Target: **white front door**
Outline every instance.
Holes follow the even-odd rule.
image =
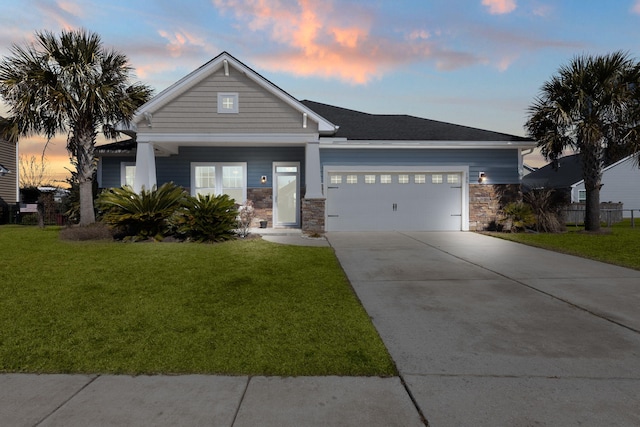
[[[300,214],[300,197],[299,199],[300,187],[299,181],[300,173],[300,164],[297,162],[274,162],[273,167],[273,192],[274,196],[273,209],[273,224],[276,226],[299,226],[300,222],[299,218]]]

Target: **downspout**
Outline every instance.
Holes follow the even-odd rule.
[[[534,150],[534,148],[524,150],[520,149],[520,153],[518,167],[519,178],[521,181],[524,176],[524,156],[531,154]]]

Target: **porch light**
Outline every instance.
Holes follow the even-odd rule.
[[[0,163],[0,176],[4,176],[9,173],[10,173],[10,170],[9,170],[2,165]]]
[[[482,184],[482,183],[486,182],[487,177],[486,176],[485,172],[480,171],[479,174],[478,183]]]
[[[261,176],[261,184],[266,184],[267,181],[267,177],[265,176]]]

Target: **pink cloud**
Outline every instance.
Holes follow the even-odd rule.
[[[483,5],[489,8],[489,14],[508,14],[516,9],[516,0],[482,0],[482,5]]]
[[[640,14],[640,0],[636,0],[634,4],[631,9],[633,13],[638,14]]]

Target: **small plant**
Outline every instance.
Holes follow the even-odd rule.
[[[221,241],[234,239],[237,225],[238,210],[234,200],[225,194],[215,196],[198,194],[197,197],[188,196],[183,207],[175,212],[170,221],[172,228],[178,236],[193,241]]]
[[[521,231],[528,227],[535,225],[535,216],[530,206],[522,202],[511,202],[502,209],[505,216],[503,221],[504,229],[513,232]]]
[[[548,232],[555,233],[563,231],[566,229],[562,215],[562,208],[565,203],[561,194],[552,189],[542,188],[544,189],[535,189],[530,191],[524,195],[524,199],[531,207],[536,219],[536,230],[540,232]]]
[[[238,208],[238,235],[243,238],[248,236],[250,227],[255,216],[255,212],[252,200],[247,200],[244,204]]]
[[[103,213],[103,221],[117,229],[119,235],[135,240],[153,239],[160,240],[167,234],[167,221],[185,201],[186,194],[183,189],[172,183],[165,183],[159,188],[148,191],[143,189],[138,195],[133,189],[127,186],[111,189],[103,193],[99,196],[96,204]]]

